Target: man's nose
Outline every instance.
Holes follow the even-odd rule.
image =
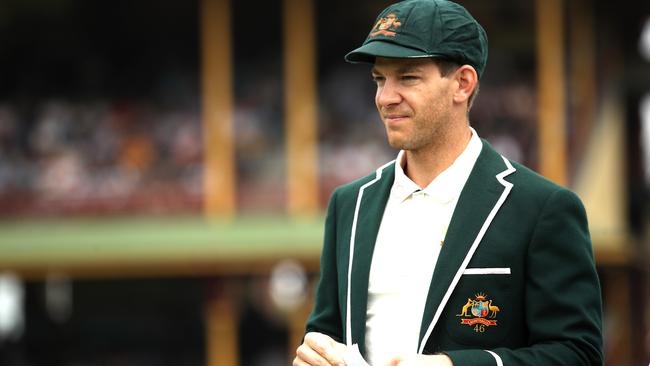
[[[398,104],[401,102],[402,98],[401,94],[399,93],[399,89],[395,82],[391,79],[387,79],[382,86],[377,88],[376,103],[378,107],[387,107],[391,105]]]

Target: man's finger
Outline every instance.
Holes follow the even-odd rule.
[[[315,351],[326,360],[327,360],[328,364],[335,366],[345,366],[342,355],[342,352],[345,348],[345,346],[335,341],[330,337],[321,333],[312,332],[306,334],[304,344],[308,346]]]
[[[303,365],[303,364],[315,366],[329,366],[331,365],[329,361],[315,350],[305,343],[303,343],[296,351],[296,359],[303,362],[297,365]],[[293,365],[296,365],[295,360]]]
[[[310,366],[308,363],[301,359],[297,356],[296,356],[293,361],[292,366]]]

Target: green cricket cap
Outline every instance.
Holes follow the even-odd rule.
[[[426,57],[439,58],[473,66],[480,78],[486,66],[488,51],[488,42],[486,32],[464,7],[451,1],[443,0],[407,0],[389,6],[379,15],[362,46],[352,51],[345,56],[345,60],[352,63],[374,63],[376,57],[399,58],[421,58]]]

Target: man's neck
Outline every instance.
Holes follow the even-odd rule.
[[[464,128],[460,128],[459,131],[446,136],[445,140],[433,143],[425,148],[417,150],[406,150],[405,155],[406,163],[404,169],[406,175],[421,188],[425,188],[441,173],[453,164],[456,159],[460,156],[467,146],[472,136],[472,132],[467,124]]]

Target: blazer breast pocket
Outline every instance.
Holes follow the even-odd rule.
[[[460,344],[476,347],[490,347],[498,345],[509,333],[514,315],[513,311],[515,307],[510,304],[512,300],[511,287],[512,278],[510,268],[466,268],[447,305],[445,321],[445,327],[450,338]]]

